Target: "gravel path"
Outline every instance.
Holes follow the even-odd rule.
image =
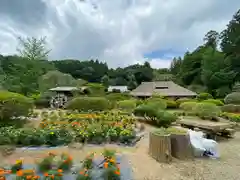
[[[187,161],[182,161],[174,159],[171,164],[158,163],[152,158],[148,154],[148,136],[146,136],[141,140],[137,146],[135,151],[128,153],[128,157],[133,169],[135,180],[239,180],[240,178],[240,132],[237,132],[235,138],[224,142],[219,142],[219,147],[221,158],[217,160],[211,159],[198,159]]]

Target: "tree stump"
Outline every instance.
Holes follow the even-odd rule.
[[[190,138],[188,134],[171,134],[171,148],[172,156],[178,159],[184,160],[185,159],[191,159],[195,156],[193,156],[193,152],[192,147],[190,142]]]
[[[149,140],[149,153],[151,157],[152,157],[159,162],[163,162],[168,163],[172,161],[171,150],[171,143],[170,134],[159,134],[151,132],[150,131]]]

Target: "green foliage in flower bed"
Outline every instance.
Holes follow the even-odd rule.
[[[10,127],[0,128],[0,144],[3,145],[8,144],[24,146],[31,146],[48,145],[53,146],[65,144],[69,144],[71,142],[87,142],[100,144],[101,143],[110,141],[115,142],[130,143],[135,137],[135,133],[134,129],[135,125],[135,120],[133,117],[126,115],[114,114],[102,114],[95,115],[97,114],[74,114],[65,116],[59,120],[43,120],[40,124],[38,128],[23,128],[17,129]]]
[[[121,170],[117,160],[115,151],[105,149],[102,154],[103,158],[102,163],[98,164],[94,164],[95,153],[90,153],[81,163],[81,167],[77,170],[75,172],[71,172],[71,168],[73,167],[73,158],[69,154],[63,153],[59,155],[51,152],[48,153],[48,155],[36,161],[36,169],[23,169],[23,160],[18,160],[12,165],[11,170],[0,169],[0,179],[6,179],[10,174],[11,179],[20,180],[59,180],[68,179],[63,175],[68,175],[71,179],[73,178],[77,180],[96,180],[98,177],[102,180],[121,180]],[[96,174],[97,171],[100,174]]]

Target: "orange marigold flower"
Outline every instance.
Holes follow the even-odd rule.
[[[33,176],[30,175],[26,176],[26,178],[27,180],[31,180],[33,178],[31,177]]]
[[[61,173],[59,173],[58,176],[63,176],[63,174]]]
[[[19,171],[18,170],[16,174],[18,175],[16,176],[23,176],[23,172],[24,171],[20,170]]]
[[[58,169],[58,172],[62,173],[64,171],[62,169]]]
[[[79,174],[83,175],[85,172],[84,171],[80,171]]]
[[[34,176],[33,179],[39,179],[41,177],[39,176]]]
[[[6,177],[4,176],[0,176],[0,180],[6,180]]]
[[[51,175],[51,179],[54,179],[54,175]]]
[[[108,163],[106,161],[104,164],[104,168],[108,168]]]
[[[120,171],[118,170],[119,171],[115,171],[116,176],[117,175],[120,175]]]
[[[84,176],[88,177],[86,176],[88,176],[87,172]]]
[[[48,173],[44,173],[44,177],[45,175],[46,177],[50,175]]]

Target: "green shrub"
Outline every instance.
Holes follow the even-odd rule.
[[[227,104],[223,106],[222,105],[221,110],[224,112],[232,112],[232,113],[236,112],[240,112],[240,105],[228,104]]]
[[[106,98],[111,101],[118,101],[127,100],[131,97],[127,94],[121,93],[112,93],[107,95],[106,94]]]
[[[118,108],[122,110],[132,111],[136,106],[136,101],[134,100],[122,100],[124,101],[119,101],[118,104]]]
[[[133,113],[135,114],[133,115],[139,116],[143,116],[141,117],[146,116],[147,116],[151,118],[152,118],[156,117],[158,110],[155,108],[151,108],[153,107],[146,104],[142,104],[144,105],[140,105],[135,108]]]
[[[197,100],[196,99],[184,98],[179,98],[181,99],[177,99],[176,102],[179,107],[180,105],[181,104],[185,102],[197,102]]]
[[[89,90],[90,90],[91,94],[96,95],[101,95],[105,94],[105,86],[101,85],[103,84],[95,83],[90,83],[86,84],[86,85]]]
[[[223,106],[224,104],[221,100],[213,99],[208,99],[203,101],[205,104],[205,102],[208,103],[212,103],[218,106]]]
[[[209,99],[213,99],[213,96],[211,94],[207,93],[201,93],[197,95],[196,99],[200,100],[200,101]]]
[[[240,92],[234,92],[232,93],[227,95],[224,100],[225,104],[233,104],[240,105]]]
[[[55,94],[51,92],[44,92],[46,93],[42,93],[35,97],[33,97],[34,99],[34,103],[37,108],[46,108],[50,107],[50,103],[51,99]]]
[[[166,100],[167,106],[167,108],[172,109],[174,109],[178,107],[177,102],[173,100]]]
[[[14,118],[12,117],[28,116],[28,115],[33,108],[33,102],[31,99],[24,96],[20,94],[10,92],[6,91],[0,91],[0,120],[8,120]]]
[[[77,97],[68,102],[66,106],[66,109],[72,110],[87,111],[101,111],[109,109],[110,105],[108,100],[106,98],[100,97]]]
[[[201,118],[204,119],[209,119],[211,120],[220,115],[221,111],[219,107],[212,103],[197,103],[197,104],[194,109],[195,114]]]
[[[180,109],[181,109],[188,112],[192,112],[197,104],[196,102],[185,102],[180,104]]]
[[[151,98],[147,100],[146,99],[146,104],[152,107],[152,108],[159,109],[166,109],[167,108],[167,104],[165,100],[160,98]]]
[[[172,113],[166,112],[168,111],[160,110],[157,112],[156,119],[156,123],[158,127],[169,127],[171,124],[172,123],[176,121],[177,120],[177,116]]]

